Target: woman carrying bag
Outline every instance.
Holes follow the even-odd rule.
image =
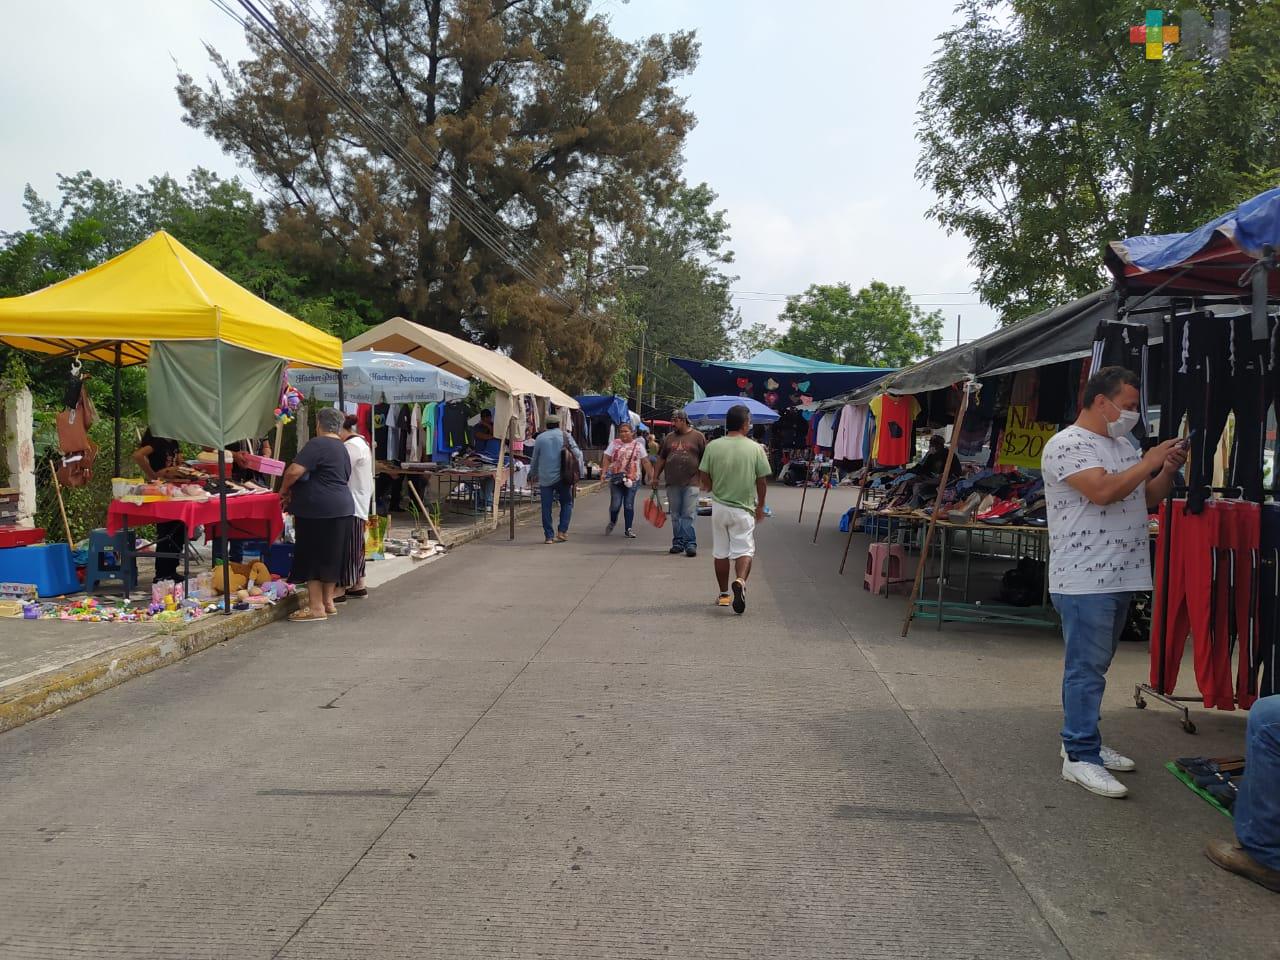
[[[634,525],[636,492],[642,480],[647,460],[647,452],[642,442],[636,439],[630,424],[623,424],[618,427],[618,436],[606,449],[602,464],[602,471],[610,487],[610,519],[605,531],[607,535],[614,530],[620,509],[624,515],[625,528],[624,537],[635,538]]]

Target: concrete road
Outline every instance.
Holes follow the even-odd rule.
[[[1207,837],[1229,835],[1229,823],[1158,767],[1177,754],[1240,752],[1240,716],[1200,716],[1201,736],[1186,737],[1166,711],[1132,709],[1131,681],[1144,673],[1141,651],[1124,651],[1107,709],[1108,738],[1141,762],[1129,801],[1105,801],[1059,781],[1056,759],[1058,640],[1048,633],[919,628],[900,641],[901,599],[875,599],[835,571],[843,541],[833,526],[850,495],[834,493],[820,544],[811,546],[813,503],[799,525],[795,491],[778,490],[744,618],[714,607],[710,559],[667,556],[664,531],[641,530],[639,541],[603,537],[603,498],[581,500],[570,544],[549,547],[527,526],[514,545],[493,537],[390,585],[323,625],[275,624],[0,737],[0,957],[243,958],[1054,958],[1272,956],[1280,936],[1280,901],[1208,864],[1198,852]]]

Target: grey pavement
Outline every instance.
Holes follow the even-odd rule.
[[[1083,958],[1274,954],[1280,923],[1274,896],[1217,870],[1199,852],[1206,838],[1229,835],[1229,823],[1158,767],[1173,755],[1241,752],[1242,716],[1198,713],[1199,737],[1184,735],[1168,710],[1132,708],[1132,682],[1146,673],[1143,652],[1125,648],[1115,668],[1105,719],[1109,740],[1140,760],[1129,801],[1105,801],[1059,780],[1056,749],[1059,640],[1049,632],[918,626],[905,641],[897,637],[904,601],[862,592],[857,546],[850,576],[835,576],[843,541],[834,523],[853,495],[834,491],[818,545],[811,545],[814,500],[798,525],[796,490],[772,491],[777,517],[763,526],[746,617],[715,608],[710,559],[668,556],[665,531],[643,528],[637,541],[603,537],[604,497],[581,499],[570,544],[548,547],[529,525],[512,545],[500,533],[385,586],[325,624],[273,624],[0,737],[0,957],[579,958]]]

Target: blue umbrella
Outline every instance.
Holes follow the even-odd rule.
[[[709,397],[691,402],[684,407],[691,423],[699,425],[705,424],[723,426],[728,410],[734,406],[744,405],[749,409],[753,424],[772,424],[780,418],[778,413],[753,398],[726,395]]]
[[[384,351],[369,350],[343,353],[343,384],[345,400],[358,403],[428,403],[463,399],[469,394],[469,381],[424,362],[401,354]],[[334,371],[290,368],[287,381],[308,399],[330,402],[338,400],[337,377]]]

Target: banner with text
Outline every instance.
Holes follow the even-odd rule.
[[[1055,424],[1032,420],[1026,405],[1010,405],[1005,429],[1001,439],[998,461],[1000,465],[1040,469],[1043,449],[1046,443],[1058,430]]]

